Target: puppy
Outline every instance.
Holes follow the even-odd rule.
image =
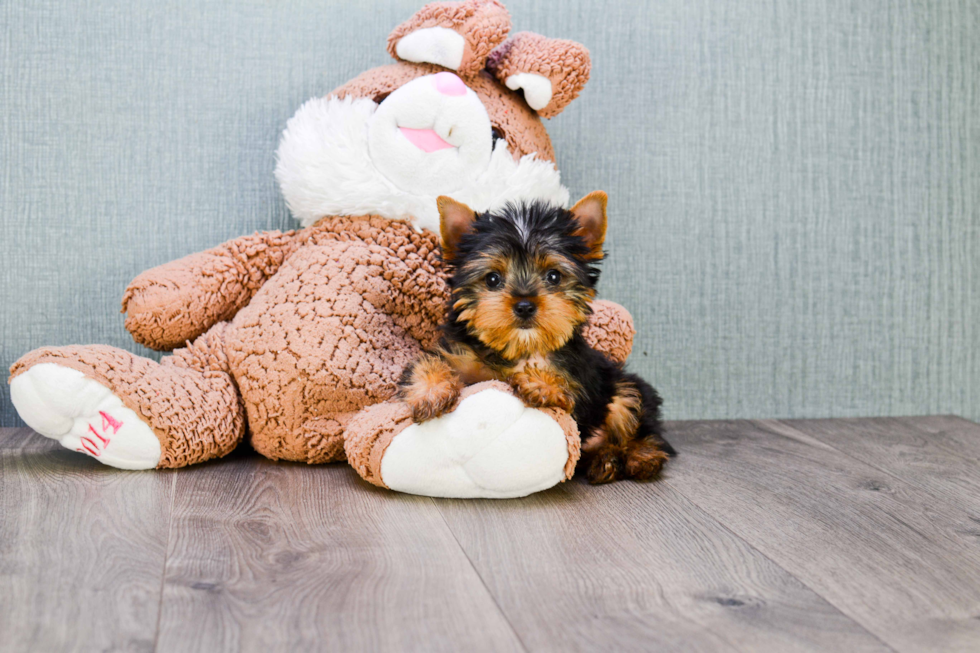
[[[588,345],[581,332],[591,312],[606,229],[606,194],[598,190],[586,196],[569,211],[546,203],[511,204],[499,211],[477,215],[470,207],[443,196],[438,199],[444,259],[450,273],[451,298],[439,345],[404,370],[399,395],[411,406],[416,422],[434,418],[453,408],[462,386],[493,379],[508,382],[527,405],[534,407],[557,407],[572,413],[583,439],[583,457],[579,464],[593,484],[625,479],[646,480],[656,477],[674,450],[661,436],[660,397],[650,385]]]

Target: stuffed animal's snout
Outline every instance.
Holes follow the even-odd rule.
[[[369,141],[372,160],[379,171],[400,188],[442,193],[450,193],[462,183],[484,172],[488,167],[493,147],[492,128],[486,109],[475,92],[453,73],[441,72],[417,78],[397,89],[383,100],[369,123]]]

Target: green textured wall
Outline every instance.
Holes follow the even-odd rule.
[[[632,309],[640,332],[631,365],[662,389],[670,419],[954,413],[980,420],[980,5],[976,2],[796,1],[530,2],[510,1],[515,27],[582,41],[593,51],[593,78],[582,97],[549,125],[565,180],[575,195],[600,187],[611,195],[611,235],[602,293]],[[383,44],[390,29],[420,6],[421,2],[214,2],[196,1],[60,2],[0,3],[0,365],[39,345],[100,342],[142,351],[129,340],[118,311],[123,288],[139,271],[247,232],[293,225],[272,179],[273,157],[279,132],[300,103],[387,59]],[[6,392],[0,395],[0,421],[18,424]]]

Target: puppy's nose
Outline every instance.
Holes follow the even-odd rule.
[[[467,88],[464,82],[455,74],[448,72],[441,72],[434,75],[434,83],[437,90],[442,94],[449,96],[460,96],[466,93]]]
[[[535,304],[529,300],[524,299],[517,302],[513,307],[513,311],[516,316],[522,319],[527,319],[533,316],[536,312],[537,308]]]

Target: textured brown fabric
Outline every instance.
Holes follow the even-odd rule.
[[[127,313],[125,325],[138,343],[157,350],[171,350],[198,336],[216,323],[230,319],[248,303],[261,285],[278,270],[283,261],[297,246],[294,232],[281,233],[274,231],[240,237],[206,251],[190,255],[146,271],[138,276],[129,285],[122,300],[122,312]]]
[[[161,444],[160,468],[177,468],[228,454],[240,443],[245,431],[244,416],[234,384],[225,367],[227,360],[221,350],[221,341],[227,326],[222,323],[214,327],[180,355],[165,359],[161,364],[113,347],[97,345],[44,348],[34,350],[17,361],[11,368],[11,379],[36,364],[53,363],[79,371],[110,389],[153,430]]]
[[[595,349],[605,354],[619,363],[625,363],[631,352],[635,331],[630,313],[623,307],[613,302],[606,300],[597,300],[592,303],[593,313],[583,331],[586,341]]]
[[[362,410],[348,425],[344,438],[344,444],[347,460],[364,480],[377,486],[387,488],[381,477],[381,465],[384,454],[394,437],[413,423],[411,408],[404,402],[394,401],[374,405]]]
[[[232,322],[226,345],[230,366],[246,407],[253,446],[266,457],[315,463],[343,459],[343,430],[360,408],[390,398],[404,366],[433,341],[448,293],[439,261],[437,236],[429,232],[418,233],[406,223],[375,217],[350,218],[330,217],[303,231],[304,243]]]
[[[555,161],[554,151],[549,137],[538,115],[525,103],[520,95],[506,88],[486,71],[482,71],[466,80],[466,84],[477,94],[487,110],[492,125],[502,133],[513,156],[518,159],[527,154],[534,153],[542,160]],[[401,86],[420,76],[437,73],[446,69],[435,65],[402,62],[383,66],[369,70],[329,93],[341,98],[346,96],[365,97],[379,101]]]
[[[568,413],[556,408],[548,408],[546,409],[539,409],[551,416],[563,430],[565,434],[568,447],[569,455],[564,468],[564,480],[571,479],[575,472],[576,466],[581,456],[581,442],[580,433],[577,425],[572,416]]]
[[[478,73],[485,67],[486,60],[491,51],[504,41],[511,27],[510,14],[498,0],[467,0],[463,2],[435,2],[427,4],[411,18],[394,29],[388,38],[388,53],[397,60],[396,45],[406,35],[421,28],[440,27],[449,28],[463,36],[465,44],[462,60],[456,72],[463,77],[469,77]]]
[[[549,38],[530,32],[520,32],[514,35],[492,53],[487,62],[487,66],[502,84],[509,76],[520,73],[534,73],[548,78],[552,85],[552,97],[549,103],[536,113],[543,118],[555,117],[572,101],[577,97],[589,79],[591,68],[591,60],[588,50],[580,44],[573,41]]]

